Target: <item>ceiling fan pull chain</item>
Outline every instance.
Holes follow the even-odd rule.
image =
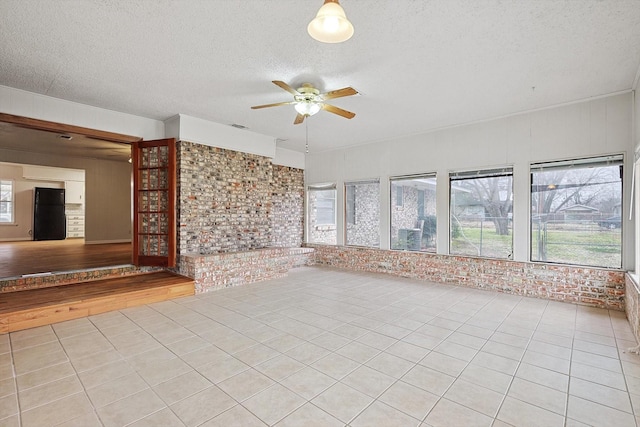
[[[306,145],[305,144],[306,154],[310,153],[309,152],[308,134],[308,119],[305,123],[305,127],[306,137],[305,139]]]

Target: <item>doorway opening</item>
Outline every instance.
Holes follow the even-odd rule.
[[[29,235],[14,239],[2,236],[2,230],[15,228],[16,224],[0,224],[0,279],[19,276],[128,265],[132,263],[132,205],[131,144],[142,139],[132,136],[0,113],[0,159],[13,164],[28,164],[42,167],[80,169],[86,172],[86,199],[74,207],[81,206],[85,214],[85,235],[67,236],[64,240],[32,241]],[[0,179],[3,172],[0,164]]]

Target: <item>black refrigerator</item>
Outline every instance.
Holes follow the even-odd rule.
[[[33,240],[62,240],[66,238],[65,194],[65,189],[45,188],[36,187],[34,201],[34,217]]]

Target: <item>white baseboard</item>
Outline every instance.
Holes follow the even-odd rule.
[[[121,243],[132,243],[131,239],[121,239],[111,240],[107,240],[87,241],[85,238],[85,244],[89,245],[94,244],[102,244]]]
[[[21,241],[29,241],[34,240],[30,237],[24,237],[20,238],[0,238],[0,242],[4,242]]]

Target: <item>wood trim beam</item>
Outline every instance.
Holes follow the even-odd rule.
[[[112,142],[130,144],[134,142],[141,141],[141,137],[104,131],[88,128],[65,124],[37,119],[3,113],[0,113],[0,122],[4,122],[27,128],[53,132],[62,133],[62,134],[69,133],[81,135],[91,138],[103,140]]]

